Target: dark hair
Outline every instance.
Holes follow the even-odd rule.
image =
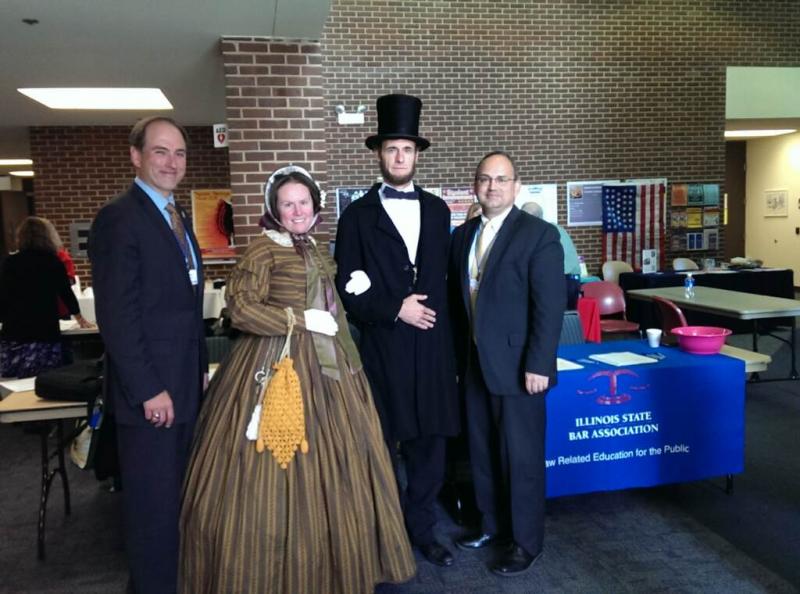
[[[501,150],[497,150],[488,153],[481,159],[476,168],[475,175],[476,179],[478,175],[478,172],[485,161],[490,158],[496,156],[502,156],[506,158],[510,162],[514,176],[515,181],[518,177],[518,171],[515,160],[506,152]]]
[[[60,247],[60,239],[51,222],[46,219],[33,216],[29,216],[21,222],[16,231],[17,241],[17,246],[20,251],[31,249],[40,250],[56,253]]]
[[[308,189],[312,199],[314,213],[318,214],[321,208],[321,198],[320,191],[315,182],[305,175],[297,171],[293,171],[289,173],[276,176],[270,188],[268,200],[270,210],[275,220],[279,222],[279,217],[277,205],[278,189],[289,182],[294,182],[302,184]]]
[[[144,148],[147,128],[151,124],[157,122],[164,122],[170,124],[180,131],[184,141],[188,147],[189,141],[188,134],[184,127],[171,118],[164,116],[152,116],[139,120],[133,127],[129,135],[129,144],[141,152]]]

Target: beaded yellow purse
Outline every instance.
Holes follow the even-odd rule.
[[[268,380],[263,382],[263,394],[261,400],[261,412],[256,443],[257,452],[262,453],[265,449],[269,450],[282,469],[286,469],[293,458],[298,447],[303,454],[308,453],[309,447],[305,432],[305,422],[301,388],[299,378],[294,368],[290,352],[291,338],[296,320],[291,308],[286,308],[288,323],[287,339],[278,360],[271,368],[275,371]]]

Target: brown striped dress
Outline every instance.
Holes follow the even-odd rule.
[[[235,268],[226,289],[233,324],[243,332],[210,384],[200,415],[185,485],[181,522],[181,559],[179,585],[183,593],[355,594],[372,592],[376,583],[406,581],[416,572],[398,501],[397,488],[368,384],[350,336],[338,296],[338,335],[328,343],[341,379],[337,380],[323,373],[318,354],[320,335],[305,331],[302,312],[308,308],[308,294],[319,294],[319,275],[327,275],[332,282],[333,261],[313,245],[307,257],[314,274],[307,274],[306,262],[285,239],[273,235],[255,240]],[[266,362],[275,363],[288,334],[285,308],[290,306],[298,317],[291,343],[291,356],[301,384],[309,452],[298,452],[284,471],[268,451],[258,454],[254,442],[246,439],[246,428],[259,398],[253,374]]]

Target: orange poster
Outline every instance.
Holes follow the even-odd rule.
[[[233,244],[234,231],[233,226],[233,212],[231,204],[231,191],[226,189],[192,190],[192,208],[193,228],[200,247],[201,255],[204,262],[214,260],[235,258],[236,254]]]
[[[675,184],[672,186],[671,201],[671,206],[686,206],[688,199],[688,186],[685,184]]]

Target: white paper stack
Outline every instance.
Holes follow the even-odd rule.
[[[625,351],[617,352],[589,355],[590,359],[618,367],[635,365],[657,363],[656,359],[651,358],[631,352]]]
[[[583,366],[579,364],[573,362],[562,358],[557,358],[557,371],[564,371],[575,370],[583,368]]]

